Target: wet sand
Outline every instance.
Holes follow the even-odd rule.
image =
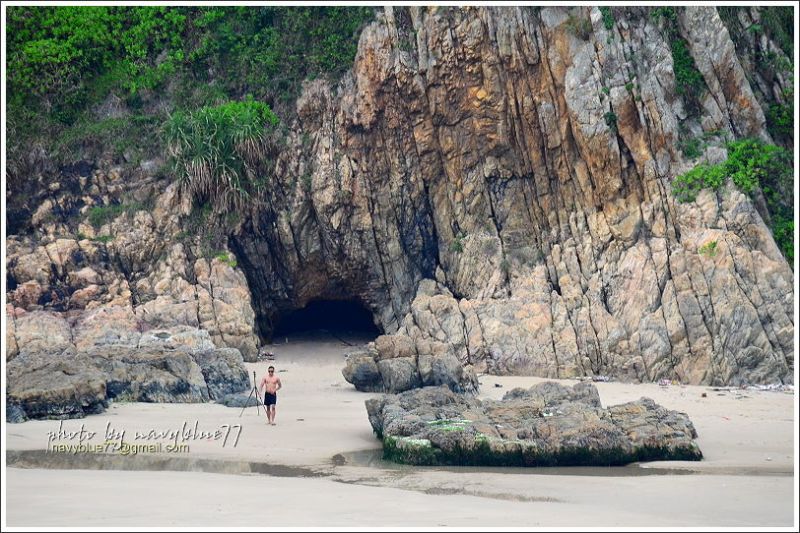
[[[7,425],[5,442],[11,467],[6,469],[7,526],[118,526],[173,525],[200,526],[264,526],[264,513],[275,508],[272,526],[523,526],[792,526],[795,515],[794,428],[795,394],[766,391],[714,391],[711,387],[644,384],[596,383],[603,403],[609,405],[648,396],[666,407],[688,413],[699,433],[698,443],[706,458],[701,462],[657,462],[618,468],[572,469],[521,469],[421,468],[388,464],[378,459],[380,444],[367,421],[364,400],[374,395],[356,392],[342,377],[343,355],[350,347],[336,338],[315,338],[274,345],[275,361],[246,365],[260,376],[274,363],[283,382],[277,405],[277,426],[267,426],[263,411],[225,407],[214,404],[114,404],[103,414],[67,421],[35,421]],[[101,458],[92,454],[30,453],[57,444],[80,444],[64,435],[48,443],[48,432],[80,430],[97,432],[86,444],[103,444],[107,428],[126,431],[125,442],[163,446],[157,454],[121,455],[122,449]],[[482,397],[498,398],[515,386],[528,387],[542,378],[481,376]],[[172,431],[188,437],[135,439],[135,434]],[[189,447],[167,452],[165,446],[178,443]],[[216,430],[228,433],[226,442],[210,434]],[[205,435],[191,435],[195,427]]]

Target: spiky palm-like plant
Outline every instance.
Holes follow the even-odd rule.
[[[196,204],[211,204],[215,211],[223,213],[239,208],[259,194],[258,174],[264,171],[261,164],[274,152],[272,130],[278,123],[278,119],[266,104],[248,98],[240,102],[231,102],[213,107],[205,107],[193,112],[175,112],[165,124],[164,132],[169,152],[180,180],[182,194],[188,194]]]

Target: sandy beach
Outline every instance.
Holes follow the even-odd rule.
[[[251,406],[243,410],[214,404],[169,404],[115,403],[105,413],[70,421],[35,421],[6,425],[7,470],[7,525],[12,526],[264,526],[267,512],[272,526],[543,526],[793,526],[796,495],[794,469],[795,393],[751,390],[715,390],[711,387],[649,384],[596,383],[604,406],[648,396],[668,408],[688,413],[699,434],[698,443],[706,458],[701,462],[659,462],[612,468],[503,469],[403,467],[380,461],[380,446],[367,420],[364,401],[372,395],[355,391],[340,375],[348,345],[335,338],[316,338],[273,345],[274,362],[284,386],[279,395],[276,426],[268,426],[263,412]],[[514,387],[529,387],[542,378],[483,375],[480,397],[498,398]],[[157,451],[108,448],[109,454],[69,453],[70,445],[112,446],[122,430],[125,443],[162,447]],[[269,362],[246,365],[261,378]]]

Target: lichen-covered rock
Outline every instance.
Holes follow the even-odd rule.
[[[589,383],[580,383],[570,388],[553,382],[544,382],[528,389],[513,389],[501,401],[481,400],[456,394],[446,387],[427,387],[399,394],[371,399],[366,402],[368,416],[374,431],[383,440],[384,458],[403,463],[437,465],[519,466],[620,465],[637,461],[662,460],[701,460],[702,454],[694,439],[698,435],[686,414],[665,409],[647,398],[603,409],[595,386]]]

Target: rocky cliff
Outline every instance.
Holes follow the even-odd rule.
[[[786,58],[767,37],[736,44],[715,8],[685,8],[668,21],[649,8],[571,8],[492,7],[460,8],[386,8],[362,32],[353,68],[337,85],[323,79],[307,83],[282,136],[264,194],[221,222],[180,194],[173,176],[153,171],[163,159],[134,164],[100,159],[59,168],[41,168],[24,201],[17,194],[7,237],[7,338],[9,360],[53,338],[78,349],[117,344],[133,345],[154,327],[193,338],[206,330],[215,346],[236,348],[251,361],[279,317],[315,299],[346,299],[363,303],[389,338],[380,338],[378,359],[404,357],[414,368],[422,357],[454,357],[478,370],[560,377],[603,374],[626,380],[675,379],[689,383],[791,382],[794,367],[793,272],[767,228],[763,198],[747,196],[730,183],[719,190],[705,190],[689,203],[676,202],[671,185],[676,176],[698,164],[681,150],[682,142],[702,139],[700,161],[717,162],[726,159],[725,140],[746,137],[781,143],[769,133],[765,113],[793,81],[780,69],[767,76],[752,54],[762,48]],[[703,87],[687,95],[675,57],[674,39],[683,41]],[[199,227],[222,227],[212,245],[199,236]],[[743,19],[760,15],[754,9],[740,14]]]

